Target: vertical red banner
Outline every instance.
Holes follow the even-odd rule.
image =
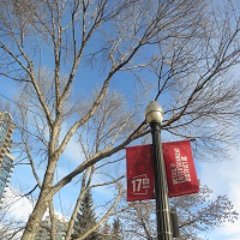
[[[143,200],[150,199],[154,199],[154,181],[152,147],[151,145],[143,145],[141,146],[135,146],[126,148],[127,168],[127,201]]]
[[[168,193],[169,197],[174,197],[199,192],[199,185],[193,159],[192,154],[191,146],[189,141],[179,141],[175,142],[162,143],[162,145],[166,171],[168,186]]]
[[[164,159],[166,172],[168,188],[168,196],[173,197],[185,195],[199,192],[199,185],[193,159],[192,154],[191,146],[189,141],[178,141],[174,142],[168,142],[162,144],[163,155]],[[152,145],[144,145],[140,146],[135,146],[126,148],[127,168],[127,200],[130,201],[152,199],[154,198],[154,174]]]

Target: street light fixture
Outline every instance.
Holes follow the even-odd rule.
[[[147,107],[145,113],[145,119],[149,124],[151,128],[152,140],[153,149],[154,165],[155,189],[156,206],[157,228],[157,240],[172,240],[173,236],[171,222],[171,218],[169,209],[168,198],[167,185],[165,168],[164,161],[162,155],[162,149],[160,136],[161,126],[163,118],[163,111],[159,104],[155,101],[151,101]]]

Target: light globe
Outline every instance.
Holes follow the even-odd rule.
[[[155,101],[151,101],[147,107],[145,111],[145,118],[147,122],[147,123],[151,124],[149,123],[155,122],[161,124],[163,119],[163,111],[159,104]]]

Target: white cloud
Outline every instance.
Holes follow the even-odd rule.
[[[30,215],[33,210],[35,203],[34,201],[29,199],[29,198],[22,196],[21,193],[14,189],[9,187],[5,189],[3,201],[2,204],[2,209],[6,209],[8,217],[12,218],[15,221],[22,222],[26,222],[28,219]],[[60,213],[56,211],[55,214],[57,218],[62,220],[67,221],[66,217]],[[43,219],[44,219],[49,215],[48,211],[44,214]]]
[[[16,226],[16,230],[19,226],[20,228],[24,226],[26,223],[30,215],[33,210],[35,202],[26,197],[23,197],[21,193],[15,189],[7,187],[5,191],[3,201],[1,205],[1,209],[4,217],[4,219],[1,218],[0,227],[7,228],[9,232],[9,234],[14,231],[15,231],[15,228],[11,229],[11,227]],[[59,212],[55,212],[55,216],[60,220],[66,222],[69,220]],[[20,239],[23,232],[24,231],[19,231],[12,240],[18,240]],[[44,214],[43,219],[46,219],[49,215],[48,211]],[[8,226],[10,226],[10,229],[8,229]]]
[[[83,156],[84,158],[83,151],[82,153],[81,148],[79,142],[77,142],[77,140],[73,138],[69,143],[67,146],[66,151],[65,149],[63,157],[70,161],[75,162],[73,163],[78,163],[78,164],[82,162],[84,160]]]
[[[215,195],[222,194],[227,195],[234,205],[235,210],[237,210],[240,214],[240,176],[239,172],[240,166],[240,152],[237,148],[233,147],[229,153],[230,159],[225,160],[220,162],[213,163],[209,163],[203,162],[198,164],[200,172],[199,177],[202,184],[206,184],[213,190]],[[226,223],[222,226],[213,231],[209,236],[211,240],[240,240],[240,219],[233,223]]]
[[[80,163],[84,160],[84,155],[81,149],[81,148],[80,144],[76,135],[73,135],[73,136],[67,146],[64,152],[63,157],[65,159],[70,162],[79,164]],[[65,123],[63,126],[63,130],[61,134],[61,139],[63,139],[69,128],[69,126]]]
[[[25,222],[28,220],[29,216],[32,211],[35,203],[26,197],[22,197],[20,193],[10,188],[6,188],[6,190],[4,194],[4,198],[3,200],[2,207],[3,209],[7,209],[8,215],[11,219],[11,217],[14,218],[15,221]]]

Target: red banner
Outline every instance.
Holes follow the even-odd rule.
[[[191,146],[189,141],[180,141],[176,142],[162,143],[164,162],[165,160],[165,166],[167,178],[168,186],[168,193],[169,197],[173,197],[195,193],[199,192],[199,185],[193,159],[192,154]]]
[[[151,145],[144,145],[140,146],[135,146],[126,148],[127,168],[127,201],[141,200],[150,199],[154,199],[154,183],[153,164],[152,149]]]
[[[162,145],[168,185],[168,193],[169,197],[174,197],[193,193],[197,193],[199,190],[199,185],[192,155],[191,146],[189,141],[179,141],[177,142],[173,142],[163,143]],[[143,145],[139,146],[130,147],[126,148],[127,166],[127,201],[154,199],[154,173],[153,162],[152,145]]]

